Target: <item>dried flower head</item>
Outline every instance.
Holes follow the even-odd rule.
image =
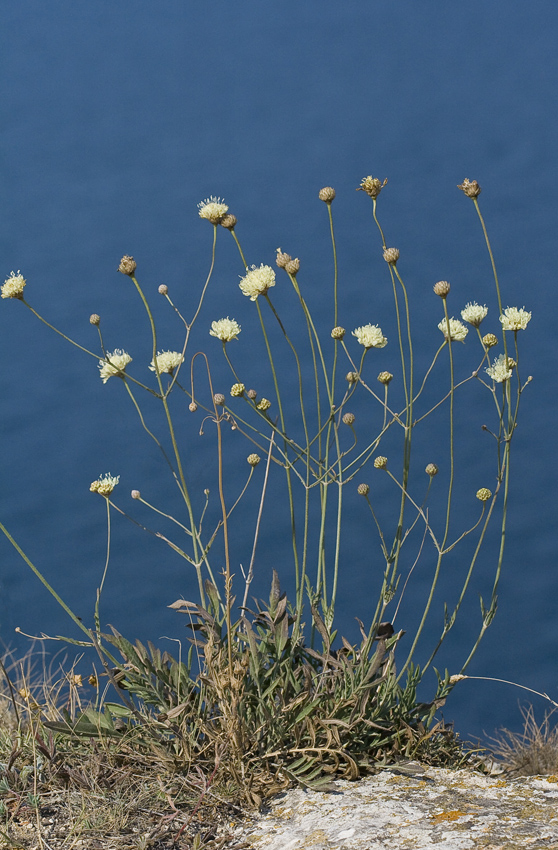
[[[331,337],[334,339],[339,340],[343,339],[346,332],[345,328],[341,327],[342,326],[338,326],[334,328],[333,328],[331,332]]]
[[[438,281],[433,288],[434,293],[442,298],[446,298],[450,291],[450,286],[449,282],[445,281]]]
[[[511,330],[516,331],[525,329],[531,318],[531,312],[527,312],[524,308],[519,309],[514,307],[507,307],[504,311],[500,318],[503,330]]]
[[[481,306],[474,302],[473,303],[469,302],[461,312],[462,319],[473,326],[478,328],[483,320],[487,316],[488,309],[485,305]]]
[[[128,353],[121,349],[115,349],[113,353],[107,352],[107,363],[104,359],[99,361],[100,376],[104,384],[113,376],[124,377],[121,373],[125,371],[126,366],[132,361],[132,357]]]
[[[117,271],[129,276],[134,276],[137,266],[137,264],[132,256],[124,255],[121,260]]]
[[[377,469],[386,469],[388,460],[387,457],[381,456],[377,456],[374,461],[374,467]]]
[[[300,268],[300,261],[297,257],[288,261],[284,266],[285,270],[289,275],[296,276]]]
[[[231,231],[233,230],[237,223],[237,218],[232,214],[226,214],[220,219],[219,223],[221,226]]]
[[[377,348],[383,348],[387,343],[387,338],[384,337],[379,326],[369,324],[357,328],[351,333],[357,338],[358,342],[368,349],[372,347]]]
[[[1,288],[1,298],[11,298],[22,299],[23,295],[23,290],[26,284],[26,281],[23,277],[20,272],[16,274],[13,270],[9,276],[5,281]]]
[[[92,482],[90,486],[90,491],[99,493],[101,495],[108,497],[113,491],[119,480],[119,476],[113,477],[109,473],[100,476],[97,480]]]
[[[467,678],[469,678],[468,677],[462,674],[455,674],[450,676],[449,681],[449,685],[453,685],[458,682]]]
[[[219,339],[225,343],[235,339],[241,331],[241,327],[234,319],[232,320],[228,317],[215,321],[213,320],[209,334]]]
[[[255,453],[251,453],[247,458],[247,461],[249,465],[253,467],[257,466],[260,462],[261,458]]]
[[[266,412],[271,406],[271,402],[267,398],[262,398],[258,403],[256,406],[258,410]]]
[[[438,325],[439,330],[443,333],[447,341],[448,337],[448,323],[449,321],[449,336],[452,341],[459,341],[464,342],[469,330],[463,325],[461,321],[457,320],[452,317],[448,320],[444,318]]]
[[[383,183],[377,178],[373,178],[372,176],[367,176],[361,181],[360,185],[357,189],[357,191],[362,190],[373,199],[375,200],[388,181],[385,179]]]
[[[254,400],[257,398],[257,392],[253,389],[249,389],[246,394],[247,395],[249,399]]]
[[[330,205],[334,199],[336,195],[335,190],[331,187],[323,187],[319,192],[318,196],[320,200]]]
[[[172,375],[174,370],[179,364],[183,362],[183,356],[180,352],[174,351],[164,351],[156,354],[156,363],[159,373],[167,373]],[[149,368],[152,371],[157,371],[153,359]]]
[[[141,498],[141,494],[139,490],[134,489],[134,490],[131,491],[131,497],[136,500],[140,499]]]
[[[359,381],[359,375],[357,372],[351,371],[346,374],[346,379],[349,384],[353,384]]]
[[[506,358],[505,354],[500,354],[494,361],[492,365],[486,368],[487,373],[495,382],[500,383],[509,379],[512,375],[512,365],[509,358]]]
[[[498,344],[498,339],[493,333],[488,333],[481,339],[486,348],[491,348]]]
[[[262,264],[258,268],[254,265],[251,270],[247,270],[247,274],[242,278],[239,285],[244,295],[250,297],[250,300],[255,301],[259,295],[265,295],[269,289],[275,285],[275,271],[269,266]]]
[[[476,496],[480,501],[484,502],[488,500],[492,497],[492,492],[487,488],[481,488],[477,491]]]
[[[481,193],[481,188],[476,180],[470,181],[466,177],[462,184],[458,184],[457,188],[461,189],[467,196],[473,199],[477,197]]]
[[[399,259],[400,253],[397,248],[386,248],[383,252],[383,257],[385,261],[389,264],[395,265]]]
[[[166,296],[168,293],[168,286],[164,284],[161,284],[158,288],[158,293],[161,295]]]
[[[283,252],[281,248],[276,249],[277,254],[276,261],[276,265],[281,268],[285,268],[285,267],[292,259],[291,255]]]
[[[243,395],[245,391],[245,385],[242,383],[235,383],[231,388],[230,392],[231,396],[235,397],[239,397]]]
[[[199,216],[204,219],[208,220],[215,225],[219,224],[222,218],[228,212],[228,206],[219,198],[212,196],[198,204]]]
[[[213,397],[213,401],[216,406],[223,406],[225,403],[225,398],[224,394],[220,393],[215,393]]]
[[[91,314],[90,318],[89,319],[90,323],[95,326],[99,326],[101,320],[99,315],[97,314]]]
[[[363,496],[367,496],[370,490],[370,489],[369,485],[365,483],[361,483],[357,488],[357,492],[358,494]]]
[[[355,416],[352,412],[348,412],[343,415],[342,419],[343,423],[350,426],[354,424],[355,420]]]
[[[190,402],[188,407],[190,412],[196,412],[198,408],[197,402],[193,401],[191,402]]]
[[[438,474],[438,466],[432,463],[430,463],[426,466],[425,470],[426,474],[432,477]]]
[[[382,371],[384,372],[379,373],[377,380],[381,383],[385,385],[389,384],[393,378],[393,374],[387,371]]]

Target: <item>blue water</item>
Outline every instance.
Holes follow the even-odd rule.
[[[129,280],[115,271],[122,254],[133,254],[159,323],[161,349],[181,346],[181,326],[155,290],[164,281],[185,316],[192,313],[209,267],[212,227],[197,217],[196,203],[212,194],[223,196],[239,220],[237,232],[249,263],[272,263],[278,246],[301,259],[299,281],[317,320],[329,332],[331,265],[326,207],[316,199],[319,188],[331,184],[339,193],[333,205],[341,271],[341,322],[348,328],[378,322],[390,340],[369,365],[371,381],[380,369],[396,369],[397,347],[389,278],[366,196],[353,190],[367,173],[390,180],[377,205],[388,243],[401,249],[399,269],[408,286],[421,374],[439,342],[440,301],[431,293],[434,281],[450,280],[453,315],[472,299],[492,307],[486,330],[499,330],[490,264],[473,205],[455,187],[466,177],[478,179],[506,303],[533,311],[532,321],[521,337],[523,375],[535,377],[522,399],[521,423],[514,437],[508,531],[498,613],[468,672],[516,681],[557,698],[556,421],[555,323],[557,8],[552,2],[505,4],[448,4],[436,0],[332,4],[316,0],[198,4],[184,0],[76,3],[24,0],[3,10],[2,44],[3,156],[1,249],[3,276],[19,268],[28,280],[26,298],[49,321],[96,352],[97,340],[88,315],[99,312],[107,349],[124,348],[134,355],[132,375],[147,380],[150,345],[145,314]],[[120,381],[100,382],[96,363],[41,325],[19,302],[2,301],[0,308],[2,521],[75,612],[89,623],[105,557],[105,517],[103,501],[89,492],[89,483],[104,471],[121,475],[117,503],[141,522],[154,520],[128,493],[133,488],[167,512],[179,509],[175,490],[155,447],[145,436]],[[186,637],[183,620],[166,607],[178,597],[196,598],[196,584],[186,565],[158,540],[113,514],[111,562],[100,616],[127,635],[168,643]],[[242,335],[229,347],[247,383],[270,386],[255,310],[236,285],[242,269],[233,240],[220,230],[215,274],[198,322],[194,348],[210,352],[215,388],[227,392],[232,381],[215,341],[206,334],[212,320],[229,314],[243,325]],[[7,643],[23,642],[13,633],[80,635],[5,539],[1,540],[0,636]],[[375,606],[381,564],[370,548],[373,535],[364,502],[352,494],[345,505],[349,538],[342,555],[339,628],[356,641],[355,615],[366,621]],[[443,713],[465,737],[521,726],[519,706],[529,695],[506,685],[467,680],[454,692]],[[459,488],[456,529],[473,517],[469,494],[490,483],[494,465],[480,427],[491,414],[488,394],[464,393],[458,426]],[[285,491],[273,484],[259,544],[254,593],[265,594],[274,567],[289,588],[293,573],[284,514]],[[187,464],[196,505],[203,505],[203,488],[211,489],[211,510],[217,510],[213,425],[194,419],[177,397],[178,432],[191,441]],[[490,537],[468,600],[437,664],[457,670],[479,627],[478,593],[488,602],[499,541]],[[451,601],[466,561],[456,553],[435,598],[420,662],[440,631],[444,600]],[[401,659],[424,601],[432,558],[417,570],[396,624],[407,629]],[[257,493],[233,533],[234,572],[249,563]],[[303,347],[305,330],[285,276],[279,276],[273,299]],[[234,432],[226,432],[230,497],[244,484],[246,447]],[[417,468],[435,458],[447,420],[433,418],[417,440]],[[472,334],[457,352],[463,376],[477,366]],[[373,479],[387,520],[394,512],[393,493]],[[294,367],[285,353],[286,381]]]

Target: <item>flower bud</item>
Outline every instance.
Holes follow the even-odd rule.
[[[168,286],[164,284],[161,284],[158,288],[158,293],[161,295],[166,296],[168,293]]]
[[[136,500],[140,499],[141,497],[140,491],[138,490],[132,490],[131,493],[131,497]]]
[[[357,488],[357,493],[360,495],[364,496],[368,495],[370,489],[369,485],[365,483],[361,483]]]
[[[223,406],[225,403],[225,397],[224,395],[220,393],[216,393],[213,397],[214,404],[217,406]]]
[[[334,328],[333,328],[331,332],[331,337],[334,339],[339,340],[343,339],[344,336],[346,332],[344,327],[338,326]]]
[[[442,298],[446,298],[450,290],[450,286],[449,282],[445,281],[439,281],[434,285],[433,289],[434,293]]]
[[[400,255],[400,251],[396,248],[386,248],[383,252],[383,257],[385,261],[389,264],[395,265]]]
[[[237,223],[237,218],[232,214],[225,214],[220,220],[220,225],[229,230],[233,231]]]
[[[247,458],[247,461],[249,465],[253,467],[257,466],[260,462],[261,458],[255,453],[251,453]]]
[[[493,347],[498,344],[498,339],[493,333],[487,333],[482,339],[483,344],[488,348]]]
[[[257,396],[257,392],[253,389],[249,389],[246,394],[250,400],[255,400]]]
[[[197,411],[198,407],[197,403],[194,401],[192,401],[189,405],[189,410],[190,412],[194,412]]]
[[[231,396],[236,397],[243,396],[245,389],[245,385],[242,383],[235,383],[231,388],[230,392]]]
[[[288,261],[284,266],[285,270],[289,275],[296,276],[300,268],[300,260],[297,258]]]
[[[487,488],[482,488],[477,491],[476,496],[480,501],[484,502],[490,499],[493,493]]]
[[[92,314],[89,319],[90,323],[95,326],[99,326],[101,320],[99,315],[97,314]]]
[[[352,413],[348,412],[343,415],[342,420],[344,424],[351,426],[354,424],[355,420],[355,415]]]
[[[374,463],[374,467],[377,469],[386,469],[388,460],[387,457],[381,456],[379,456],[375,458]]]
[[[124,255],[121,260],[117,271],[129,276],[133,276],[137,268],[137,264],[132,256]]]
[[[432,463],[430,463],[426,466],[425,470],[426,474],[430,476],[431,478],[438,474],[438,466]]]
[[[288,262],[292,261],[292,257],[288,254],[282,252],[281,248],[277,249],[276,265],[281,268],[285,268]]]
[[[361,181],[360,185],[357,189],[357,191],[362,190],[373,199],[375,200],[388,181],[385,179],[383,183],[377,178],[373,178],[372,176],[368,176]]]
[[[380,373],[379,374],[377,380],[381,383],[385,385],[388,385],[391,381],[393,379],[393,375],[389,372],[388,371],[384,371]]]
[[[331,187],[323,187],[319,192],[318,196],[320,200],[330,205],[334,199],[336,195],[335,190]]]
[[[346,376],[346,379],[349,384],[352,384],[357,382],[359,378],[359,376],[357,372],[348,372]]]
[[[465,679],[469,677],[462,674],[455,674],[450,676],[449,681],[449,685],[453,685],[460,681]]]
[[[267,399],[266,398],[262,398],[258,404],[256,405],[257,409],[263,412],[267,411],[271,406],[271,402]]]
[[[477,197],[481,193],[481,188],[476,180],[470,181],[466,177],[462,184],[458,184],[457,188],[461,189],[467,196],[473,199]]]

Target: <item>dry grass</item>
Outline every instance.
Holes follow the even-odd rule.
[[[515,776],[552,775],[558,774],[558,724],[551,723],[551,718],[555,711],[546,712],[543,720],[540,724],[536,722],[533,706],[521,709],[524,720],[524,728],[522,733],[514,733],[506,729],[501,730],[499,737],[493,739],[494,743],[493,750],[496,757],[502,764],[506,773]]]

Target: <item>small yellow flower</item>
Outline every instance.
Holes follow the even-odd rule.
[[[264,398],[262,398],[257,404],[256,406],[258,410],[262,411],[266,411],[271,407],[271,403],[268,399]]]
[[[380,327],[376,325],[369,324],[356,328],[351,334],[356,337],[359,343],[367,349],[372,347],[377,348],[383,348],[387,343],[387,338],[384,337]]]
[[[91,483],[90,488],[90,492],[96,492],[106,497],[110,495],[119,481],[119,476],[114,477],[107,473],[108,474],[101,475],[99,479]]]
[[[516,331],[525,329],[531,318],[531,312],[526,311],[524,308],[518,309],[514,307],[507,307],[504,311],[500,318],[503,330],[511,330]]]
[[[128,364],[132,361],[132,357],[126,352],[120,349],[116,349],[111,353],[107,353],[107,360],[111,361],[109,363],[103,360],[99,360],[100,377],[105,384],[111,376],[116,376],[122,377],[119,372],[123,372]]]
[[[257,466],[260,462],[261,458],[255,453],[251,453],[247,458],[247,461],[249,465],[253,467]]]
[[[199,216],[210,221],[214,225],[219,224],[222,218],[228,212],[228,207],[222,200],[222,199],[212,196],[198,204]]]
[[[235,397],[239,397],[243,395],[245,391],[245,385],[242,383],[235,383],[231,388],[230,392],[231,396]]]
[[[488,501],[492,496],[492,492],[487,488],[480,488],[476,494],[477,499],[483,502]]]
[[[374,467],[378,469],[386,469],[388,461],[387,457],[383,456],[377,456],[374,461]]]
[[[167,373],[172,375],[175,368],[183,361],[183,357],[180,352],[172,351],[165,351],[156,354],[156,361],[159,373]],[[156,371],[153,359],[149,368],[151,371]]]
[[[251,298],[250,300],[255,301],[259,295],[265,295],[269,289],[275,285],[275,271],[269,266],[262,264],[258,268],[254,265],[241,280],[239,285],[243,294]]]
[[[12,298],[21,299],[23,296],[23,290],[26,284],[26,281],[18,270],[17,274],[12,271],[9,278],[7,278],[1,288],[1,298]]]
[[[460,321],[455,319],[453,317],[449,319],[449,335],[452,341],[460,341],[463,343],[468,333],[468,329]],[[448,323],[445,318],[438,324],[438,328],[443,334],[447,341],[448,338]]]
[[[228,342],[236,338],[241,331],[241,327],[234,319],[232,320],[227,317],[216,321],[213,320],[209,334],[219,339],[223,342]]]

